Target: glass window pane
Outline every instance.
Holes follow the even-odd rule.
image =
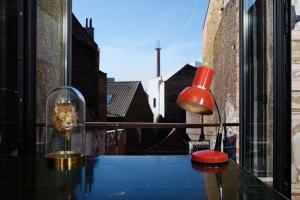
[[[244,121],[245,126],[243,131],[245,142],[243,147],[245,151],[244,160],[245,167],[251,171],[255,175],[261,178],[267,183],[272,184],[273,168],[273,5],[272,1],[260,1],[246,0],[244,3],[244,22],[243,20],[244,47],[243,51],[244,61],[243,71],[244,75],[245,94],[244,101],[245,108],[244,113],[246,113]]]

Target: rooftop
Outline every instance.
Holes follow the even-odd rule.
[[[166,81],[170,79],[172,77],[178,73],[179,73],[183,70],[187,68],[190,68],[195,69],[197,68],[193,66],[187,63],[188,64],[186,64],[182,67],[178,69],[172,71],[166,74],[161,76],[162,77],[157,77],[149,81],[152,82],[154,81],[155,82],[159,80]]]
[[[107,116],[110,117],[125,117],[131,103],[139,85],[142,82],[138,81],[121,81],[119,82],[107,82],[107,94],[109,98],[109,100],[107,106]]]

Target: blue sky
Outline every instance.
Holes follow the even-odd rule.
[[[141,80],[145,88],[147,88],[149,80],[155,78],[156,70],[156,58],[155,45],[157,40],[160,40],[161,46],[161,74],[163,75],[178,69],[187,63],[194,65],[195,61],[202,61],[202,29],[208,4],[208,0],[73,0],[73,12],[81,23],[85,26],[85,18],[93,18],[93,26],[95,29],[95,40],[100,48],[100,69],[108,74],[108,77],[114,77],[118,81],[132,81]]]

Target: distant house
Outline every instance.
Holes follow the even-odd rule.
[[[106,102],[107,74],[99,70],[99,49],[97,44],[94,40],[94,30],[91,19],[88,26],[88,19],[84,28],[73,14],[72,19],[72,85],[76,88],[82,93],[85,98],[86,102],[87,114],[87,121],[106,121]]]
[[[111,122],[153,122],[153,114],[149,105],[148,100],[148,96],[144,90],[142,85],[140,81],[127,81],[119,82],[109,81],[107,84],[107,120]],[[146,129],[126,129],[126,154],[138,154],[142,152],[145,148],[154,144],[156,139],[156,134],[152,130]]]
[[[180,69],[176,71],[166,75],[157,77],[149,82],[149,86],[147,91],[149,96],[148,100],[152,111],[154,115],[154,119],[156,119],[160,116],[162,116],[165,122],[179,122],[186,123],[186,115],[185,111],[177,107],[176,102],[178,94],[185,88],[191,85],[196,71],[196,67],[187,64]]]
[[[72,78],[72,86],[78,89],[83,95],[86,101],[86,121],[106,121],[106,110],[107,74],[99,70],[99,49],[97,44],[94,40],[94,31],[91,18],[88,26],[88,19],[84,28],[73,14],[72,17]],[[86,154],[105,154],[105,131],[97,129],[86,129]]]

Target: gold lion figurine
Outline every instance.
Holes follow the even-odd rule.
[[[61,104],[57,104],[53,110],[52,115],[52,122],[54,127],[59,133],[63,134],[65,140],[70,140],[70,133],[74,126],[76,126],[78,117],[77,118],[77,113],[75,112],[75,108],[73,105],[67,104],[68,105]]]

